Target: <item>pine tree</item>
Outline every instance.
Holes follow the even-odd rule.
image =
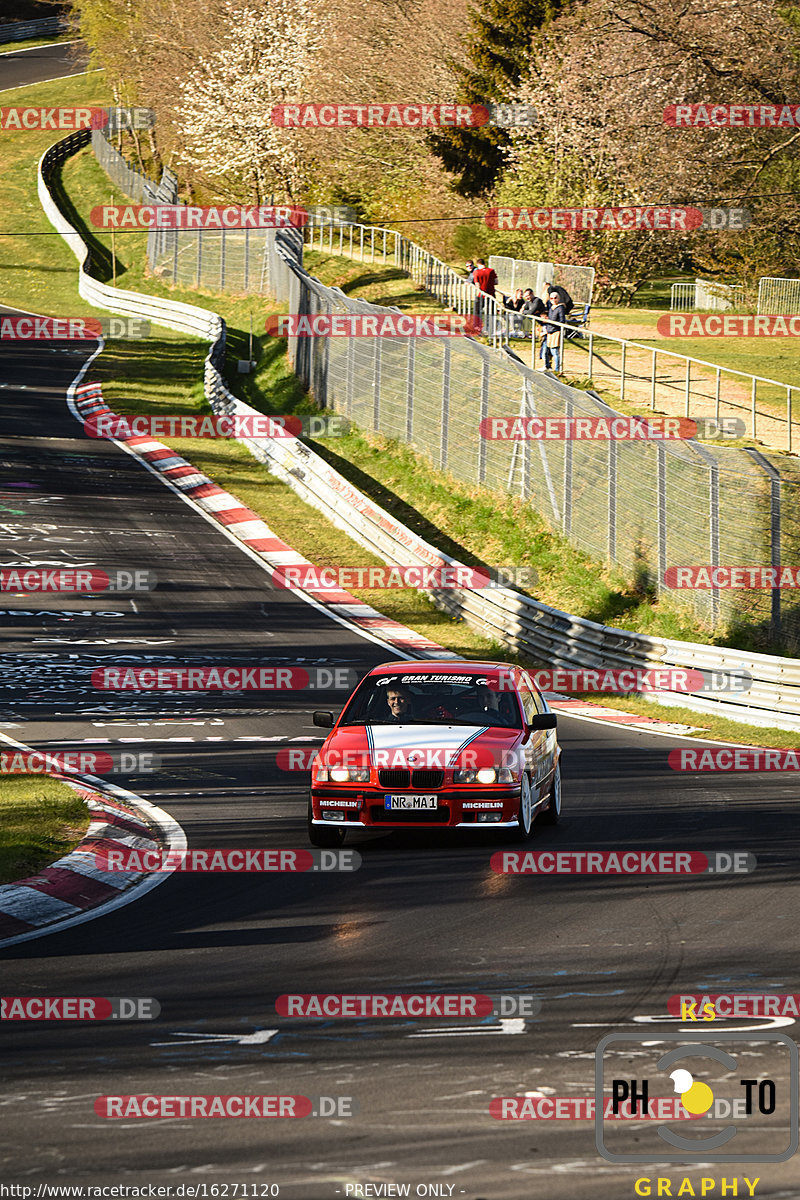
[[[472,29],[467,51],[467,62],[461,63],[451,59],[449,63],[458,76],[457,101],[461,104],[503,103],[510,99],[526,72],[533,38],[558,7],[560,0],[482,0],[481,6],[470,13]],[[496,125],[460,128],[447,128],[430,136],[429,143],[447,170],[457,176],[456,190],[465,197],[474,197],[490,191],[504,166],[506,149],[510,141],[507,130]]]

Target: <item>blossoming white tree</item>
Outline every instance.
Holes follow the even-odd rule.
[[[233,0],[226,0],[225,11],[227,31],[222,45],[211,55],[201,58],[181,86],[183,98],[175,113],[183,135],[182,161],[197,167],[222,198],[242,199],[245,192],[257,203],[262,203],[270,193],[281,199],[294,199],[304,184],[304,168],[297,134],[272,124],[271,111],[274,105],[303,99],[302,90],[320,46],[326,17],[319,7],[306,0],[263,0],[256,6],[242,7]]]

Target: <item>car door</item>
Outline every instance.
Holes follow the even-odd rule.
[[[539,730],[532,732],[525,747],[526,755],[530,754],[531,768],[531,777],[534,783],[534,791],[538,790],[541,796],[546,792],[554,769],[557,751],[557,739],[556,730]],[[531,723],[535,717],[549,711],[546,704],[526,673],[522,672],[520,682],[519,690],[527,723]]]

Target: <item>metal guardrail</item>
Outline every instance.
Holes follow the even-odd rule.
[[[4,44],[63,32],[69,27],[67,19],[57,14],[56,16],[25,22],[17,22],[0,25],[0,44]]]
[[[760,654],[743,655],[741,651],[644,635],[603,625],[558,610],[504,587],[485,591],[468,589],[429,593],[436,604],[511,650],[551,667],[650,667],[663,665],[719,672],[747,670],[754,676],[750,690],[731,697],[721,693],[653,693],[659,703],[719,715],[757,725],[800,731],[800,660]],[[357,490],[304,443],[295,438],[241,439],[254,455],[305,500],[361,544],[392,565],[458,562],[432,547]],[[230,393],[219,370],[224,353],[225,324],[220,316],[206,309],[113,288],[91,279],[88,273],[89,248],[58,208],[46,184],[53,166],[89,140],[89,131],[78,131],[49,149],[39,163],[39,196],[48,219],[70,245],[80,264],[79,291],[90,303],[116,312],[147,316],[161,324],[208,338],[213,343],[205,364],[205,395],[216,412],[257,412]],[[291,245],[279,243],[275,250],[291,272],[295,266]]]

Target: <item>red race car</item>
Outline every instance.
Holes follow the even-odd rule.
[[[556,735],[556,717],[525,670],[507,663],[456,661],[392,662],[375,667],[360,681],[337,721],[331,712],[315,711],[313,724],[332,730],[313,762],[308,817],[309,838],[313,846],[331,848],[341,846],[348,830],[409,827],[510,828],[521,841],[530,838],[535,815],[549,823],[557,823],[561,809],[560,749]]]

